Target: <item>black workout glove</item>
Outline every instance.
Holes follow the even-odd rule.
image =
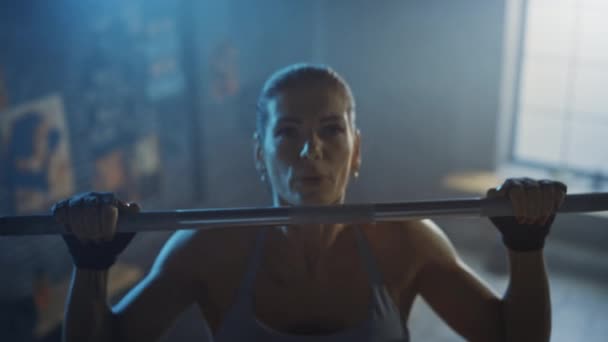
[[[67,245],[75,266],[80,269],[105,270],[111,267],[115,262],[117,257],[128,245],[135,235],[135,233],[116,233],[112,241],[88,242],[82,242],[75,236],[71,234],[63,234],[62,236]]]
[[[544,246],[545,240],[550,231],[550,228],[556,216],[552,215],[548,220],[545,225],[535,224],[521,224],[517,222],[516,218],[511,216],[503,217],[490,217],[489,219],[500,232],[502,236],[502,240],[505,246],[514,251],[534,251],[542,249]]]
[[[548,180],[535,180],[528,178],[509,178],[502,185],[494,189],[489,189],[487,193],[488,198],[504,197],[510,200],[513,210],[513,216],[488,217],[501,233],[503,244],[511,250],[524,252],[529,251],[535,251],[543,249],[546,238],[554,221],[557,209],[562,205],[566,195],[567,189],[566,185],[560,182]]]
[[[52,211],[57,221],[65,225],[72,234],[63,234],[62,236],[72,257],[74,265],[79,269],[106,270],[114,264],[118,255],[123,251],[134,237],[136,233],[116,233],[115,223],[117,218],[115,209],[121,215],[139,212],[139,206],[135,204],[127,204],[115,198],[112,193],[89,192],[74,196],[70,199],[59,202],[53,206]],[[103,239],[104,235],[112,240]]]

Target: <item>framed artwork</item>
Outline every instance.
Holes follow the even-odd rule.
[[[72,194],[74,190],[74,181],[73,170],[70,156],[69,137],[61,97],[57,95],[51,95],[43,98],[31,101],[6,110],[0,113],[0,133],[3,182],[8,193],[10,210],[16,214],[22,214],[40,212],[47,212],[53,203]]]

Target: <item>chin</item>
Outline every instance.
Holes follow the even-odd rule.
[[[336,204],[338,201],[332,196],[323,196],[323,194],[315,193],[309,193],[307,194],[299,194],[298,198],[299,200],[296,205],[310,205],[314,206],[321,205],[327,205]]]

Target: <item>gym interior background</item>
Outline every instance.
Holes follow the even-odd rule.
[[[357,101],[358,124],[363,134],[363,165],[360,178],[352,185],[347,202],[383,202],[479,196],[511,175],[558,179],[568,183],[570,192],[608,191],[608,98],[602,91],[608,88],[608,4],[601,0],[518,0],[300,1],[260,0],[253,2],[230,0],[187,1],[141,0],[61,1],[3,1],[0,14],[0,216],[47,212],[53,202],[79,192],[94,190],[117,192],[124,199],[140,202],[144,210],[175,208],[209,208],[271,205],[269,195],[255,173],[251,141],[255,120],[255,102],[262,83],[274,70],[295,62],[326,63],[343,75],[352,87]],[[608,254],[602,250],[608,240],[608,218],[601,214],[560,215],[545,250],[553,289],[553,341],[600,341],[608,332],[601,319],[608,308]],[[58,340],[71,261],[59,236],[0,237],[0,311],[10,307],[12,320],[32,329],[41,342]],[[465,259],[500,294],[506,285],[504,251],[487,219],[437,219]],[[114,267],[110,287],[115,301],[145,274],[170,232],[139,234]],[[443,324],[421,300],[417,301],[409,323],[413,340],[436,341],[463,340]],[[184,313],[162,340],[201,341],[209,335],[195,308]]]

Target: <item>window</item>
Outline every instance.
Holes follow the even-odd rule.
[[[514,163],[549,170],[564,170],[602,182],[608,180],[608,0],[527,0],[522,3],[516,66],[514,114],[510,158]]]

